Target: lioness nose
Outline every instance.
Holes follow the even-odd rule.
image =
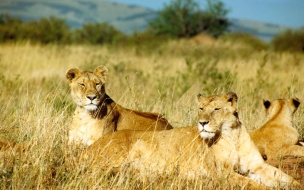
[[[86,97],[91,100],[92,100],[96,99],[96,95],[87,95]]]
[[[209,123],[209,121],[204,121],[206,122],[198,122],[203,126]]]

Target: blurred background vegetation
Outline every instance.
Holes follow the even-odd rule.
[[[170,39],[185,38],[190,38],[199,34],[209,35],[216,38],[221,38],[225,40],[229,39],[243,42],[262,50],[268,49],[276,51],[304,52],[304,30],[289,30],[274,37],[273,40],[267,43],[249,34],[243,33],[231,33],[228,29],[230,24],[226,16],[229,11],[221,1],[217,0],[206,0],[207,4],[204,10],[201,10],[198,4],[195,0],[173,0],[167,5],[165,4],[163,9],[157,12],[157,16],[154,20],[150,21],[149,25],[145,31],[137,32],[128,35],[109,24],[105,22],[99,23],[86,23],[80,28],[73,29],[67,24],[66,20],[52,16],[48,18],[42,18],[37,21],[23,21],[17,18],[14,18],[7,14],[0,15],[0,43],[10,42],[27,41],[44,44],[54,43],[59,44],[85,44],[100,45],[104,44],[115,45],[122,45],[152,47],[158,46]]]

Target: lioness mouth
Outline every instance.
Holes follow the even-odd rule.
[[[213,133],[215,132],[210,132],[203,128],[201,131],[202,132]]]
[[[96,110],[97,108],[97,106],[95,104],[91,103],[86,105],[85,104],[84,108],[90,111]]]
[[[214,134],[218,131],[212,132],[211,132],[207,130],[204,128],[203,127],[200,131],[199,129],[200,133],[204,132],[202,133]]]
[[[212,134],[212,133],[216,133],[216,130],[215,132],[211,132],[207,130],[203,127],[202,128],[200,131],[200,132],[204,132]]]

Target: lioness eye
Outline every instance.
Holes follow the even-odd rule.
[[[78,84],[82,87],[85,87],[85,84],[81,83]]]
[[[200,111],[203,111],[203,108],[199,108]]]
[[[217,111],[221,109],[220,108],[216,108],[213,110]]]
[[[96,87],[100,86],[100,83],[96,83]]]

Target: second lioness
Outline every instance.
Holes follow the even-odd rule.
[[[94,72],[84,71],[83,72],[76,68],[71,69],[67,71],[66,76],[71,90],[71,94],[73,99],[77,105],[69,131],[69,144],[82,144],[87,146],[92,144],[99,138],[104,135],[115,131],[128,129],[133,130],[161,130],[172,129],[172,127],[165,118],[159,114],[143,112],[127,109],[114,102],[105,92],[105,84],[107,79],[108,69],[104,66],[98,66]]]
[[[263,157],[266,158],[269,162],[278,161],[282,157],[289,156],[304,157],[304,147],[296,145],[298,143],[300,135],[297,129],[295,128],[293,120],[293,115],[297,110],[300,104],[299,99],[295,98],[288,99],[279,99],[272,101],[264,100],[263,103],[266,110],[266,123],[260,128],[249,132],[252,139],[258,148]]]

